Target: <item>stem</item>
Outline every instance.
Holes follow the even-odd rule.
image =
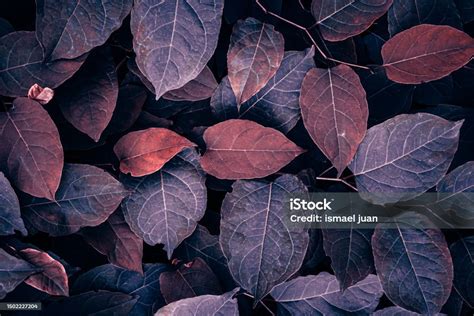
[[[339,182],[343,183],[344,184],[350,188],[357,192],[358,191],[357,188],[356,188],[344,180],[339,178],[330,178],[320,177],[316,177],[316,180],[326,181]]]
[[[260,2],[260,0],[256,0],[256,3],[264,13],[274,17],[299,29],[305,32],[308,37],[313,45],[321,56],[326,60],[362,69],[371,71],[370,67],[350,63],[335,59],[331,57],[328,57],[316,42],[312,36],[307,28],[300,25],[296,23],[284,18],[277,14],[267,10]]]
[[[318,177],[321,177],[322,176],[334,168],[333,166],[332,166],[328,168],[321,173]]]
[[[266,305],[263,301],[260,301],[260,303],[272,316],[276,316],[275,315],[269,307],[267,306]]]

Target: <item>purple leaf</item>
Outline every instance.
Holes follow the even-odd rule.
[[[190,81],[182,87],[176,90],[172,90],[163,95],[163,98],[170,100],[177,101],[197,101],[204,100],[210,98],[213,94],[218,85],[211,70],[206,66],[196,78]]]
[[[6,295],[8,293],[12,291],[29,276],[36,273],[41,271],[41,269],[31,264],[24,260],[12,256],[0,248],[0,299],[3,299]]]
[[[468,305],[472,308],[474,308],[474,294],[472,290],[474,286],[474,236],[467,236],[469,237],[462,238],[450,246],[450,251],[453,259],[454,269],[454,288]]]
[[[20,207],[19,202],[14,190],[11,186],[10,183],[0,171],[0,235],[2,236],[15,234],[15,230],[20,231],[23,235],[27,235],[27,232],[22,219],[21,220]]]
[[[225,76],[214,92],[211,98],[210,102],[211,110],[214,116],[220,121],[224,121],[230,119],[234,119],[238,117],[238,108],[236,98],[234,93],[230,84],[229,77]]]

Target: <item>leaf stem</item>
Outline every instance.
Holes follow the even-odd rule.
[[[271,309],[262,301],[258,302],[271,314],[269,315],[275,316],[275,315]]]
[[[305,32],[315,48],[322,57],[326,60],[349,66],[366,70],[371,71],[369,67],[342,61],[328,56],[324,52],[316,42],[307,28],[289,20],[275,13],[268,10],[261,4],[260,0],[256,0],[256,3],[264,13],[274,17]]]
[[[316,177],[316,180],[325,181],[340,182],[344,184],[353,190],[357,192],[359,190],[353,186],[346,181],[342,179],[338,178],[330,178],[320,177]]]

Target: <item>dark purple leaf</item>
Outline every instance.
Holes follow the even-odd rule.
[[[459,133],[463,121],[451,122],[434,115],[423,113],[416,114],[405,114],[399,115],[369,129],[352,162],[350,168],[354,174],[359,192],[363,198],[377,204],[393,203],[404,200],[408,200],[423,193],[438,183],[446,173],[451,162],[458,145]]]
[[[395,219],[394,223],[380,224],[376,227],[372,240],[372,245],[376,270],[386,295],[393,302],[403,308],[419,313],[432,315],[438,313],[448,298],[451,290],[453,279],[453,265],[447,244],[442,232],[438,229],[434,228],[427,218],[416,213],[406,213]]]
[[[272,25],[263,23],[253,18],[238,21],[234,26],[227,57],[228,71],[228,77],[236,98],[238,105],[242,104],[248,100],[256,93],[265,86],[276,73],[282,61],[284,54],[284,41],[283,37],[279,32],[275,31]]]
[[[469,308],[462,298],[456,290],[454,287],[451,291],[450,297],[443,307],[442,311],[443,315],[458,316],[469,316]]]
[[[252,120],[265,126],[272,127],[286,133],[292,129],[300,118],[300,111],[299,100],[302,83],[305,76],[308,71],[315,66],[313,58],[314,54],[314,48],[301,52],[292,51],[286,52],[280,66],[275,74],[264,87],[246,102],[241,105],[239,109],[239,118]]]
[[[430,105],[436,105],[451,102],[454,89],[454,84],[452,76],[448,76],[441,79],[423,84],[416,87],[414,95],[414,101],[421,104]]]
[[[224,5],[223,0],[190,1],[174,0],[166,0],[158,2],[151,0],[135,0],[135,4],[132,10],[131,19],[131,28],[133,36],[134,50],[137,56],[136,61],[139,69],[153,85],[157,100],[167,92],[180,88],[198,76],[204,68],[216,49]]]
[[[301,271],[303,275],[308,274],[314,271],[319,264],[327,257],[324,251],[323,242],[323,236],[320,229],[309,229],[309,243],[307,252],[302,266]]]
[[[105,43],[111,34],[121,26],[123,20],[130,12],[133,0],[108,1],[104,0],[86,1],[80,0],[62,1],[58,2],[54,0],[36,0],[36,36],[43,46],[46,58],[51,61],[62,59],[74,59],[88,52],[92,49]]]
[[[234,183],[232,193],[227,194],[222,205],[221,214],[220,242],[223,252],[227,259],[229,268],[234,279],[240,286],[254,296],[255,302],[259,301],[269,293],[273,287],[285,281],[301,267],[308,245],[308,233],[302,228],[289,228],[284,218],[286,214],[285,204],[289,194],[302,193],[306,192],[306,187],[296,176],[284,175],[271,182],[262,180],[248,181],[238,181]]]
[[[211,70],[206,66],[196,78],[190,81],[182,87],[176,90],[169,91],[163,95],[163,98],[170,100],[177,101],[197,101],[204,100],[210,98],[213,94],[218,85]]]
[[[455,0],[457,7],[459,11],[464,24],[470,23],[470,22],[474,21],[474,2],[473,4],[471,0]]]
[[[118,210],[110,216],[106,222],[96,227],[81,229],[80,234],[86,241],[90,245],[100,253],[107,256],[109,262],[126,269],[142,273],[143,242],[141,238],[134,234],[126,222],[121,211]]]
[[[15,186],[22,191],[34,196],[54,200],[60,182],[64,157],[58,131],[48,114],[38,102],[24,98],[14,99],[12,108],[0,113],[0,167]]]
[[[472,289],[474,288],[474,236],[467,236],[469,237],[462,238],[450,246],[451,255],[453,259],[454,271],[454,288],[468,305],[472,308],[474,307],[474,293]]]
[[[116,210],[123,198],[129,194],[122,184],[102,169],[93,166],[77,164],[66,164],[64,168],[62,179],[57,193],[55,201],[49,201],[44,199],[34,198],[22,201],[22,212],[23,218],[27,224],[40,231],[46,232],[53,236],[61,236],[71,234],[77,232],[80,228],[85,227],[97,226],[102,223]]]
[[[373,22],[386,13],[391,5],[393,0],[343,0],[339,1],[325,0],[312,0],[311,11],[320,29],[324,39],[331,41],[341,41],[353,36],[360,34],[369,28]]]
[[[233,119],[238,117],[238,108],[236,99],[229,80],[227,76],[221,80],[221,82],[215,90],[210,102],[211,110],[214,116],[220,121],[224,121],[229,119]]]
[[[45,57],[41,45],[37,40],[34,32],[19,31],[10,33],[0,39],[0,95],[13,96],[26,96],[31,86],[35,84],[45,87],[56,88],[72,76],[81,66],[87,56],[85,55],[73,60],[60,60],[48,63],[44,61]]]
[[[325,272],[321,272],[320,274],[303,277],[299,277],[279,285],[272,290],[271,295],[279,305],[283,312],[285,311],[291,315],[332,315],[336,316],[357,315],[367,315],[374,311],[378,304],[380,298],[383,294],[382,288],[379,279],[374,275],[370,275],[366,278],[342,292],[337,281],[335,276]]]
[[[27,232],[22,219],[21,220],[20,207],[19,202],[14,190],[11,186],[10,183],[0,171],[0,235],[2,236],[15,234],[15,230],[20,232],[24,235],[27,235]]]
[[[207,202],[204,173],[200,167],[197,153],[192,149],[187,149],[177,155],[156,173],[140,178],[133,178],[125,175],[121,178],[125,184],[133,193],[123,201],[122,206],[126,220],[132,230],[149,245],[163,244],[170,259],[175,248],[185,239],[192,234],[196,227],[197,221],[201,219],[205,211]]]
[[[3,299],[6,295],[8,293],[12,291],[29,276],[33,274],[41,271],[41,269],[21,259],[12,256],[0,248],[0,299]]]
[[[15,31],[14,27],[5,19],[4,18],[0,18],[0,37],[1,37],[7,34],[11,33]]]

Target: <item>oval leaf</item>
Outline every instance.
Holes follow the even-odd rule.
[[[336,2],[332,0],[312,0],[311,11],[320,29],[324,39],[331,41],[341,41],[361,33],[368,29],[372,24],[376,20],[387,12],[393,1],[394,0],[341,0]]]
[[[275,128],[285,133],[289,132],[296,124],[300,117],[300,113],[299,100],[302,82],[307,72],[315,66],[313,58],[314,56],[314,47],[303,52],[290,51],[285,53],[284,57],[281,64],[276,73],[264,87],[246,102],[240,106],[239,113],[239,118],[253,120],[263,125]]]
[[[367,315],[374,311],[378,304],[383,292],[379,279],[374,275],[369,275],[368,277],[342,292],[335,277],[326,272],[321,272],[320,274],[303,277],[298,277],[290,281],[284,283],[276,287],[272,290],[271,294],[282,310],[293,315],[335,315],[339,316],[348,315]]]
[[[41,269],[31,264],[24,260],[12,256],[0,248],[0,299],[3,299],[6,295],[8,293],[12,291],[29,276],[33,274],[41,271]]]
[[[204,100],[210,98],[213,94],[218,85],[211,70],[206,66],[200,74],[194,79],[190,81],[182,87],[176,90],[170,91],[163,95],[163,98],[174,101],[197,101]]]
[[[63,150],[57,129],[50,117],[40,104],[35,101],[25,98],[19,98],[14,100],[12,108],[4,112],[0,112],[0,161],[5,172],[14,185],[24,192],[36,197],[54,200],[60,182],[64,159]]]
[[[397,116],[369,129],[352,162],[350,168],[356,177],[356,182],[361,196],[365,199],[377,204],[393,203],[404,200],[408,200],[421,194],[437,184],[445,174],[457,149],[460,129],[463,121],[451,122],[434,115],[423,113],[416,114],[405,114]]]
[[[114,147],[114,151],[117,157],[120,161],[120,168],[121,172],[137,177],[149,175],[161,169],[163,165],[184,149],[195,146],[192,142],[172,131],[164,128],[150,128],[140,131],[132,132],[124,136],[118,141]]]
[[[444,77],[467,64],[471,59],[474,54],[474,39],[467,34],[449,26],[439,26],[423,24],[411,28],[398,34],[386,42],[382,48],[382,55],[388,78],[396,82],[407,84],[416,84],[436,80]]]
[[[451,291],[453,276],[453,266],[447,243],[440,229],[428,228],[433,226],[425,216],[414,213],[406,213],[395,219],[394,223],[380,224],[376,227],[372,240],[372,245],[376,270],[386,294],[391,301],[404,308],[422,314],[434,315],[439,312],[448,298]]]
[[[471,308],[474,307],[474,293],[472,290],[474,287],[474,236],[469,236],[459,240],[450,246],[450,251],[453,259],[454,269],[454,288],[469,305]]]
[[[289,140],[280,132],[271,128],[267,128],[248,120],[229,120],[224,122],[217,124],[207,129],[204,134],[204,139],[206,143],[207,149],[201,160],[201,165],[206,172],[220,179],[244,179],[261,178],[275,173],[299,155],[305,151]]]
[[[228,73],[229,80],[239,105],[247,101],[257,92],[266,85],[269,80],[274,76],[282,61],[284,54],[284,41],[283,37],[279,32],[275,31],[273,25],[263,23],[253,18],[238,21],[234,26],[230,42],[229,50],[227,55]]]
[[[221,214],[220,241],[221,247],[227,259],[229,268],[234,279],[240,286],[254,296],[256,303],[269,293],[273,287],[285,281],[301,267],[309,242],[308,232],[301,228],[290,229],[284,219],[286,212],[285,204],[289,195],[306,192],[306,186],[295,176],[285,175],[280,177],[273,182],[262,181],[238,181],[234,184],[232,193],[227,194],[222,205]]]
[[[45,54],[48,60],[69,59],[73,59],[82,55],[88,52],[92,49],[105,43],[111,34],[121,26],[123,20],[129,14],[134,0],[106,1],[107,0],[90,1],[74,0],[70,1],[36,0],[36,36],[44,48]]]
[[[45,59],[43,49],[35,36],[35,32],[29,32],[21,31],[11,33],[5,36],[0,39],[0,95],[15,97],[18,96],[26,96],[31,86],[37,84],[43,87],[56,88],[73,75],[81,66],[84,61],[86,56],[82,56],[74,60],[61,60],[48,63],[44,61]]]
[[[71,234],[76,232],[83,227],[96,226],[102,223],[116,210],[123,198],[129,194],[123,185],[105,171],[94,166],[75,164],[65,164],[63,175],[55,201],[34,198],[30,200],[26,201],[22,204],[22,213],[25,221],[31,226],[40,231],[46,232],[53,236],[59,236]]]
[[[201,219],[205,212],[207,200],[204,174],[199,165],[197,153],[191,149],[187,149],[176,156],[159,171],[151,175],[140,178],[134,178],[127,176],[123,176],[123,181],[133,192],[122,204],[125,218],[131,229],[149,245],[154,245],[162,243],[170,258],[175,248],[186,238],[192,234],[196,227],[197,221]]]
[[[341,65],[334,68],[326,69],[313,68],[307,74],[303,82],[300,100],[301,111],[304,124],[311,137],[318,147],[334,165],[340,176],[352,159],[367,130],[368,108],[365,92],[356,73],[349,66]]]
[[[0,236],[11,235],[15,234],[15,229],[25,235],[28,233],[27,232],[22,219],[21,220],[20,207],[19,202],[16,194],[14,190],[11,186],[9,182],[5,177],[1,171],[0,174]]]
[[[190,81],[196,78],[203,70],[216,49],[221,24],[224,1],[220,0],[191,1],[175,0],[166,0],[158,2],[154,0],[136,0],[131,15],[131,29],[133,36],[133,42],[134,50],[137,56],[136,60],[138,67],[143,74],[153,85],[157,100],[168,91],[174,90],[182,87]]]

